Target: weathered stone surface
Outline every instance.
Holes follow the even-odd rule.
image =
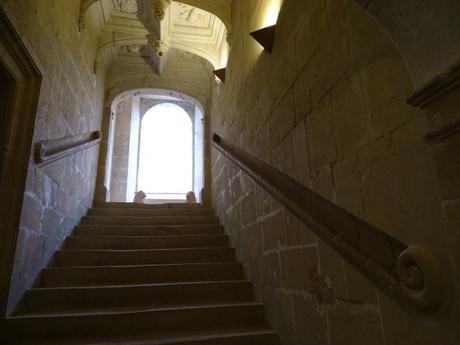
[[[285,221],[282,211],[279,211],[274,214],[267,217],[264,221],[263,225],[264,251],[272,250],[276,250],[285,245],[286,242]]]
[[[310,8],[310,11],[304,13],[303,24],[300,28],[295,40],[295,50],[296,62],[298,70],[303,69],[317,51],[319,47],[323,42],[328,32],[326,10],[325,5],[323,1],[311,1],[312,4],[308,4]]]
[[[328,310],[329,330],[330,344],[339,345],[369,345],[367,344],[383,345],[384,341],[379,314],[375,307],[368,305],[363,305],[358,303],[340,302],[335,303],[335,306]]]
[[[280,252],[281,260],[281,267],[283,286],[286,289],[300,290],[305,289],[311,292],[310,275],[311,270],[317,270],[318,260],[316,247],[307,247],[305,248],[298,248],[286,249]]]
[[[308,68],[304,68],[299,75],[298,79],[295,84],[294,87],[295,100],[296,122],[308,115],[311,111],[312,106],[311,95],[311,87],[310,72]]]
[[[332,98],[326,95],[326,99],[322,103],[318,105],[313,113],[307,117],[306,126],[308,145],[308,150],[311,172],[313,174],[319,171],[325,164],[336,161],[337,157],[337,145],[335,140],[332,110]]]
[[[328,339],[328,329],[326,316],[324,312],[319,312],[317,303],[311,295],[304,296],[300,295],[294,295],[293,299],[295,319],[295,324],[297,344],[302,345],[308,345],[313,344],[324,345],[329,344]]]
[[[345,276],[347,296],[348,300],[371,304],[377,304],[377,294],[376,287],[365,277],[352,266],[345,262],[344,265]]]
[[[316,235],[302,222],[288,210],[285,210],[286,234],[286,242],[287,246],[296,246],[301,245],[303,246],[315,244],[316,246],[317,239]]]
[[[371,223],[398,237],[407,243],[411,243],[416,237],[421,242],[434,244],[437,240],[433,229],[438,227],[441,221],[439,201],[434,180],[434,169],[430,160],[429,153],[423,147],[417,147],[388,159],[372,166],[363,179],[364,203],[366,218]],[[423,189],[423,198],[419,193]]]
[[[334,167],[333,173],[334,175],[334,181],[336,192],[335,196],[336,198],[336,203],[353,214],[362,217],[363,215],[363,202],[362,198],[363,194],[361,183],[361,175],[359,169],[358,158],[355,156],[337,163]]]
[[[42,223],[41,223],[44,211],[44,208],[40,202],[29,195],[25,195],[24,197],[22,213],[21,218],[23,227],[29,229],[34,230],[38,233],[40,233],[42,229]]]
[[[264,284],[265,289],[272,289],[281,287],[281,271],[279,254],[275,252],[262,255],[262,280]]]
[[[293,302],[291,295],[280,290],[265,289],[264,300],[267,301],[267,309],[269,308],[273,311],[269,314],[272,314],[273,322],[279,325],[280,333],[281,333],[280,337],[283,344],[290,345],[295,344],[295,332]]]
[[[246,195],[242,201],[242,220],[243,224],[250,224],[255,222],[256,220],[256,193],[253,191]]]
[[[294,95],[291,91],[273,112],[272,116],[268,119],[268,123],[270,132],[270,140],[273,148],[277,147],[277,146],[285,137],[290,131],[293,127],[295,123],[294,100]]]
[[[412,88],[407,72],[399,57],[390,56],[381,58],[362,68],[360,72],[362,81],[362,90],[367,110],[370,114],[369,118],[370,122],[372,138],[376,138],[399,126],[405,122],[420,114],[417,109],[409,106],[405,103],[406,98],[410,95]],[[388,90],[384,95],[382,89]]]
[[[292,141],[293,165],[293,177],[307,186],[311,186],[311,180],[309,164],[308,159],[308,155],[306,134],[306,130],[305,121],[301,120],[294,129],[292,133]]]
[[[459,176],[460,168],[460,156],[457,151],[460,144],[460,134],[456,134],[445,141],[435,146],[434,151],[435,149],[437,167],[438,173],[440,177],[442,192],[445,199],[454,199],[460,197],[460,180]]]
[[[344,262],[342,258],[328,245],[321,241],[318,241],[318,248],[320,264],[320,273],[324,280],[326,284],[330,287],[332,296],[334,298],[338,297],[341,298],[346,298],[347,294],[345,278]]]
[[[363,103],[362,88],[359,75],[354,74],[347,79],[342,80],[334,89],[334,101],[332,113],[333,117],[332,122],[334,126],[334,130],[337,148],[338,159],[344,159],[353,154],[367,142],[370,135],[369,128],[371,121]]]

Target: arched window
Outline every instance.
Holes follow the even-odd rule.
[[[141,122],[141,127],[139,153],[138,181],[137,190],[143,190],[149,199],[185,199],[185,194],[193,189],[193,127],[191,119],[184,109],[172,103],[162,103],[150,109],[144,116]]]

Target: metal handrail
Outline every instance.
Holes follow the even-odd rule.
[[[311,189],[297,182],[279,170],[269,165],[214,133],[212,139],[212,145],[225,156],[244,171],[258,184],[301,220],[307,227],[315,233],[387,295],[392,298],[405,308],[428,314],[433,314],[439,312],[447,305],[450,289],[440,264],[434,257],[428,248],[420,246],[408,246],[390,235],[364,221],[319,195]]]

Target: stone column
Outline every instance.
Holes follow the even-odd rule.
[[[110,126],[112,118],[112,113],[110,105],[105,105],[103,111],[103,115],[101,127],[102,136],[101,140],[100,147],[98,162],[97,174],[95,194],[94,199],[97,202],[105,202],[107,199],[108,188],[105,184],[106,180],[108,151],[109,146],[110,134]]]
[[[212,179],[211,170],[212,166],[211,157],[211,135],[212,135],[211,131],[210,114],[205,111],[204,118],[204,177],[205,175],[204,182],[204,188],[202,196],[202,203],[206,205],[211,205],[211,189]]]

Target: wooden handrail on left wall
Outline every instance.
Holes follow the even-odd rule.
[[[101,131],[88,132],[88,133],[65,137],[57,139],[39,141],[35,145],[35,151],[34,153],[35,163],[41,165],[50,163],[61,159],[78,152],[89,148],[100,143],[101,139]]]

